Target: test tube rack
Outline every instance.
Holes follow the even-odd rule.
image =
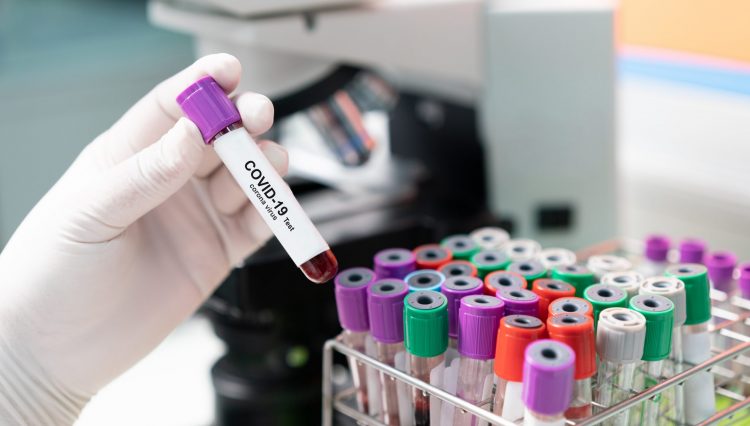
[[[600,424],[626,410],[636,410],[647,400],[661,397],[664,392],[676,386],[680,386],[692,376],[707,370],[714,374],[715,392],[721,409],[698,425],[725,424],[750,424],[750,341],[750,300],[735,296],[731,297],[720,291],[711,289],[712,319],[710,330],[712,337],[712,357],[703,363],[696,365],[683,364],[681,373],[662,379],[655,385],[642,392],[627,390],[631,396],[627,399],[608,408],[594,402],[594,415],[578,422],[566,421],[570,425],[585,426]],[[489,411],[491,401],[487,400],[478,406],[469,403],[439,388],[412,377],[407,374],[346,346],[340,336],[325,342],[323,356],[322,425],[333,426],[334,413],[339,413],[361,425],[386,426],[375,417],[361,412],[356,408],[355,397],[356,390],[352,387],[334,391],[334,353],[339,353],[379,372],[383,372],[393,380],[420,390],[426,395],[433,396],[459,410],[470,413],[492,425],[517,425]],[[610,240],[577,252],[579,262],[584,261],[590,256],[602,254],[615,254],[627,257],[636,266],[641,259],[643,243],[631,240]],[[668,412],[661,412],[658,424],[680,424],[674,419],[669,417]],[[599,384],[594,383],[594,392]]]

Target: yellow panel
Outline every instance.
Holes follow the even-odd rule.
[[[682,51],[750,62],[750,0],[621,0],[620,21],[621,40],[626,44],[648,46]]]

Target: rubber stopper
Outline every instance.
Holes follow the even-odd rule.
[[[503,289],[496,292],[496,297],[504,302],[506,315],[526,315],[538,317],[539,313],[539,297],[534,293],[528,290],[522,289]]]
[[[477,268],[470,262],[462,260],[454,260],[444,264],[438,268],[438,272],[442,273],[445,277],[458,276],[468,276],[477,277]]]
[[[368,314],[367,293],[368,286],[375,281],[376,277],[375,272],[370,269],[361,267],[357,267],[344,270],[338,273],[334,280],[335,296],[339,321],[343,329],[357,332],[364,331],[368,331],[370,327]]]
[[[699,264],[681,264],[668,267],[665,272],[665,275],[679,279],[684,283],[686,296],[686,316],[685,325],[701,324],[711,319],[711,312],[710,289],[706,267]]]
[[[595,284],[595,285],[588,287],[584,293],[584,298],[591,303],[593,310],[594,327],[596,331],[600,312],[607,308],[620,307],[626,307],[628,299],[626,292],[616,286],[605,284]]]
[[[563,343],[548,339],[532,342],[526,349],[523,375],[522,400],[525,406],[535,413],[550,416],[563,413],[568,407],[572,399],[574,382],[575,362],[575,354],[571,348]]]
[[[411,355],[422,357],[433,357],[444,353],[448,345],[448,327],[447,300],[444,295],[433,291],[419,291],[409,294],[406,298],[404,304],[404,339],[406,349]]]
[[[572,285],[576,288],[576,297],[582,297],[584,292],[587,287],[595,283],[595,275],[587,268],[580,265],[570,265],[568,266],[554,268],[552,272],[552,278],[566,282]]]
[[[474,359],[487,360],[494,358],[494,354],[499,323],[504,314],[504,305],[502,301],[494,297],[486,295],[474,295],[461,298],[458,321],[459,325],[458,352],[463,356]]]
[[[643,355],[646,335],[646,319],[641,313],[625,308],[620,307],[604,309],[601,313],[596,333],[596,347],[597,353],[602,360],[618,363],[628,364],[640,361]]]
[[[413,250],[416,260],[416,266],[418,270],[427,269],[438,269],[444,264],[452,260],[452,253],[445,248],[437,244],[427,244],[425,245],[419,246]]]
[[[441,290],[442,294],[447,298],[448,304],[449,328],[449,337],[454,338],[458,338],[458,315],[461,298],[468,296],[483,294],[483,285],[482,281],[475,277],[461,276],[455,277],[448,277],[443,284]]]
[[[546,322],[548,315],[549,304],[558,299],[564,297],[573,297],[575,294],[575,288],[569,284],[559,280],[545,278],[535,280],[532,287],[532,291],[539,296],[539,318]]]
[[[416,259],[413,253],[409,250],[401,248],[390,248],[382,250],[375,254],[374,259],[374,270],[378,279],[393,278],[402,279],[412,272],[416,270]]]
[[[374,340],[380,342],[388,344],[402,342],[404,333],[403,315],[404,305],[404,299],[408,293],[408,289],[404,281],[396,279],[384,279],[373,282],[368,288],[368,307],[370,327],[371,334]]]
[[[497,271],[491,273],[484,278],[485,293],[489,295],[495,296],[498,291],[505,288],[526,289],[527,287],[527,282],[523,276],[512,272],[504,271]]]
[[[576,359],[575,376],[576,380],[584,379],[592,377],[596,371],[596,354],[594,328],[592,318],[588,316],[577,314],[562,314],[548,318],[547,325],[548,332],[551,339],[567,344],[576,353]]]
[[[499,227],[484,227],[472,231],[469,236],[478,245],[484,250],[497,250],[502,248],[510,239],[509,233]]]
[[[644,281],[644,276],[638,272],[634,271],[627,271],[623,272],[612,272],[604,275],[601,280],[601,284],[607,284],[615,286],[625,291],[628,295],[628,299],[638,294],[640,286]]]
[[[520,261],[514,261],[506,268],[510,272],[518,273],[523,276],[529,284],[533,284],[536,279],[547,278],[547,271],[542,264],[542,263],[537,260],[524,260]]]
[[[551,302],[548,309],[548,315],[552,316],[571,313],[585,315],[591,317],[593,320],[593,307],[590,302],[582,298],[576,297],[563,297]]]
[[[489,274],[493,272],[506,269],[511,262],[509,257],[503,251],[497,250],[482,250],[472,256],[471,261],[477,270],[477,274],[480,278],[484,278]]]
[[[470,260],[472,256],[480,250],[479,245],[467,235],[458,234],[446,237],[441,241],[441,245],[452,253],[454,259],[465,260]]]
[[[658,295],[668,298],[674,304],[674,328],[684,325],[686,318],[686,296],[684,283],[679,279],[672,277],[651,277],[644,281],[640,288],[639,293],[647,295]]]
[[[523,377],[523,366],[526,347],[534,341],[544,338],[546,333],[544,323],[536,317],[521,315],[510,315],[501,319],[497,337],[494,366],[495,374],[502,379],[514,382],[521,382]]]
[[[630,309],[640,313],[646,318],[646,335],[642,360],[647,361],[652,361],[663,360],[669,356],[671,349],[673,322],[674,306],[670,300],[664,297],[656,295],[638,295],[630,300]]]

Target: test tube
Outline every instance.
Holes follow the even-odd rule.
[[[418,270],[429,269],[438,269],[444,264],[450,262],[452,259],[452,253],[445,248],[437,244],[427,244],[418,247],[413,250],[416,260],[416,266]]]
[[[374,266],[374,270],[378,279],[393,278],[400,279],[404,279],[407,275],[416,270],[416,259],[413,253],[409,250],[401,248],[390,248],[379,251],[375,254],[373,260]]]
[[[642,314],[646,319],[646,336],[642,359],[645,363],[645,372],[642,385],[639,390],[644,390],[657,384],[662,376],[663,360],[670,356],[673,326],[674,305],[669,299],[656,295],[638,295],[631,299],[629,303],[631,309]],[[643,423],[650,425],[655,425],[659,417],[659,410],[662,395],[646,400],[642,414]]]
[[[566,418],[574,421],[583,419],[592,415],[592,386],[591,379],[596,372],[596,357],[595,338],[592,318],[584,315],[568,313],[549,317],[547,321],[547,328],[550,338],[567,344],[576,354],[575,383],[572,401],[565,413]]]
[[[686,296],[686,317],[685,324],[682,328],[682,351],[685,362],[696,365],[708,360],[711,356],[711,336],[709,330],[711,315],[711,303],[709,295],[710,289],[706,267],[699,264],[680,264],[668,267],[664,274],[679,279],[684,283]],[[714,381],[713,374],[707,371],[703,371],[692,376],[684,384],[684,418],[687,423],[692,424],[699,423],[712,415],[716,408]]]
[[[646,319],[641,313],[622,307],[604,309],[601,313],[596,334],[596,348],[600,361],[598,367],[596,401],[606,408],[618,403],[630,397],[636,367],[643,355],[646,333]],[[629,419],[630,410],[626,410],[618,415],[610,424],[618,426],[626,426],[630,424]]]
[[[596,279],[594,275],[587,267],[579,265],[571,265],[567,266],[554,268],[552,272],[552,278],[566,282],[572,285],[576,288],[576,297],[583,297],[584,290],[589,286],[594,284]]]
[[[745,299],[750,299],[750,263],[745,263],[739,267],[739,276],[738,285],[740,292],[741,297]]]
[[[536,279],[547,278],[547,271],[539,261],[532,259],[530,260],[514,261],[508,266],[507,270],[522,275],[526,280],[530,289]]]
[[[630,270],[632,266],[631,262],[623,257],[612,255],[596,255],[590,257],[587,262],[587,266],[594,274],[597,279],[601,279],[606,273],[615,272],[622,272]]]
[[[513,262],[535,259],[541,250],[541,245],[536,241],[529,239],[512,239],[505,244],[503,248]]]
[[[645,279],[641,273],[634,271],[627,271],[623,272],[613,272],[605,274],[601,279],[601,283],[615,286],[627,292],[628,300],[638,294],[641,285]]]
[[[456,235],[448,236],[441,241],[441,245],[452,253],[454,259],[463,260],[470,260],[474,254],[480,251],[480,246],[472,239],[467,235],[458,234]]]
[[[506,269],[511,262],[506,253],[500,250],[482,250],[472,256],[471,261],[477,269],[479,278],[484,278],[489,274],[493,272]]]
[[[367,268],[357,267],[343,270],[334,278],[335,296],[339,321],[343,330],[343,340],[346,345],[364,354],[366,339],[370,328],[368,312],[367,291],[369,285],[375,281],[376,277],[375,272]],[[349,364],[354,384],[357,389],[356,397],[359,411],[365,413],[369,412],[366,366],[361,363],[357,362],[355,358],[349,358]]]
[[[458,318],[460,302],[463,297],[483,294],[483,284],[481,280],[475,277],[460,276],[456,277],[447,277],[440,291],[447,298],[448,304],[447,308],[449,321],[449,347],[453,348],[457,348],[458,330]]]
[[[737,258],[733,253],[726,251],[720,251],[712,253],[705,257],[705,266],[707,267],[709,280],[710,284],[716,289],[723,292],[728,295],[732,293],[735,288],[734,283],[734,271],[737,265]]]
[[[524,315],[506,315],[500,322],[497,337],[494,366],[495,378],[495,389],[492,412],[510,421],[517,421],[522,419],[524,414],[521,396],[522,392],[523,366],[526,347],[531,343],[545,337],[545,326],[543,322],[535,317]]]
[[[477,277],[477,268],[470,262],[462,260],[454,260],[446,263],[436,270],[441,273],[446,277],[459,276],[468,276]]]
[[[508,232],[498,227],[482,227],[471,232],[469,236],[484,250],[497,250],[502,248],[510,239]]]
[[[404,351],[404,326],[403,321],[404,299],[408,293],[408,288],[403,280],[393,279],[385,279],[374,282],[368,289],[368,309],[371,334],[376,346],[377,359],[385,364],[395,368],[395,359],[397,354]],[[380,418],[387,426],[396,426],[400,425],[397,382],[381,370],[379,374],[382,396],[382,408]]]
[[[548,315],[548,311],[550,303],[562,297],[573,297],[575,293],[575,288],[571,285],[560,280],[548,279],[536,279],[533,284],[532,291],[539,296],[539,317],[542,321],[546,322]]]
[[[647,295],[659,295],[668,298],[674,305],[672,340],[671,349],[671,358],[673,362],[666,365],[663,373],[668,377],[678,373],[682,372],[683,363],[682,346],[682,328],[686,319],[686,299],[684,283],[678,279],[673,277],[652,277],[645,280],[642,284],[639,293]],[[683,404],[684,398],[683,386],[677,386],[665,391],[673,395],[674,407],[673,414],[680,424],[685,421],[677,416],[683,416],[684,410]]]
[[[445,276],[440,272],[433,270],[426,269],[424,270],[418,270],[411,273],[404,278],[410,292],[424,290],[439,291],[442,285],[445,280]]]
[[[548,310],[548,317],[564,314],[579,314],[589,316],[593,319],[593,306],[587,300],[577,297],[564,297],[555,300],[550,303]]]
[[[444,295],[433,291],[418,291],[410,294],[406,297],[404,304],[404,329],[405,345],[408,355],[408,363],[409,373],[415,378],[438,387],[442,386],[442,379],[444,368],[444,354],[448,344],[448,327],[447,300]],[[438,423],[441,409],[439,399],[427,395],[417,388],[412,388],[413,422],[414,426],[427,426]]]
[[[490,397],[493,383],[493,363],[499,322],[504,313],[504,306],[502,301],[494,297],[485,295],[474,295],[462,298],[460,302],[459,319],[459,340],[458,351],[460,355],[457,396],[470,403],[477,405],[482,401]],[[466,426],[476,425],[478,419],[471,414],[456,409],[453,420],[453,425]]]
[[[522,399],[525,406],[524,426],[565,426],[564,412],[568,407],[572,399],[574,381],[575,353],[566,344],[549,339],[543,339],[532,343],[526,348],[523,374]]]
[[[570,250],[562,248],[549,248],[541,251],[537,257],[547,271],[551,272],[555,267],[563,267],[573,265],[576,263],[577,258],[574,252]]]
[[[206,144],[212,145],[216,154],[222,161],[287,253],[309,280],[318,283],[326,282],[334,277],[338,268],[338,263],[329,246],[304,211],[289,187],[268,160],[243,125],[240,113],[219,84],[211,77],[202,77],[179,94],[176,100],[185,115],[196,124]]]
[[[690,264],[694,263],[703,264],[706,248],[706,243],[701,240],[693,238],[689,238],[682,241],[679,246],[679,263],[684,264]]]
[[[528,290],[520,289],[505,288],[497,291],[496,297],[503,301],[505,305],[505,311],[506,315],[525,315],[539,317],[539,296]]]
[[[497,271],[491,273],[485,277],[484,281],[485,293],[489,295],[495,296],[498,290],[506,288],[523,289],[527,289],[527,282],[523,276],[512,272],[504,271]]]
[[[622,307],[626,307],[628,302],[627,293],[623,290],[615,286],[606,284],[595,284],[595,285],[588,287],[584,293],[584,298],[591,303],[593,310],[594,327],[595,333],[597,326],[600,312],[607,308]]]
[[[652,276],[663,275],[664,271],[668,265],[668,254],[671,246],[671,242],[667,236],[654,234],[647,237],[645,241],[644,260],[637,269],[646,276]]]

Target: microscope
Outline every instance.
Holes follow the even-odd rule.
[[[149,17],[155,25],[194,36],[197,56],[224,51],[238,57],[244,66],[240,89],[264,93],[274,102],[276,123],[270,137],[286,146],[290,154],[289,184],[336,254],[342,267],[372,266],[372,253],[384,247],[412,247],[484,225],[502,226],[514,236],[537,239],[543,246],[579,248],[617,235],[615,163],[615,74],[614,3],[610,0],[150,0]],[[319,424],[321,351],[324,341],[339,332],[331,285],[310,286],[273,240],[232,273],[204,307],[218,336],[227,343],[227,352],[212,368],[219,424]]]

